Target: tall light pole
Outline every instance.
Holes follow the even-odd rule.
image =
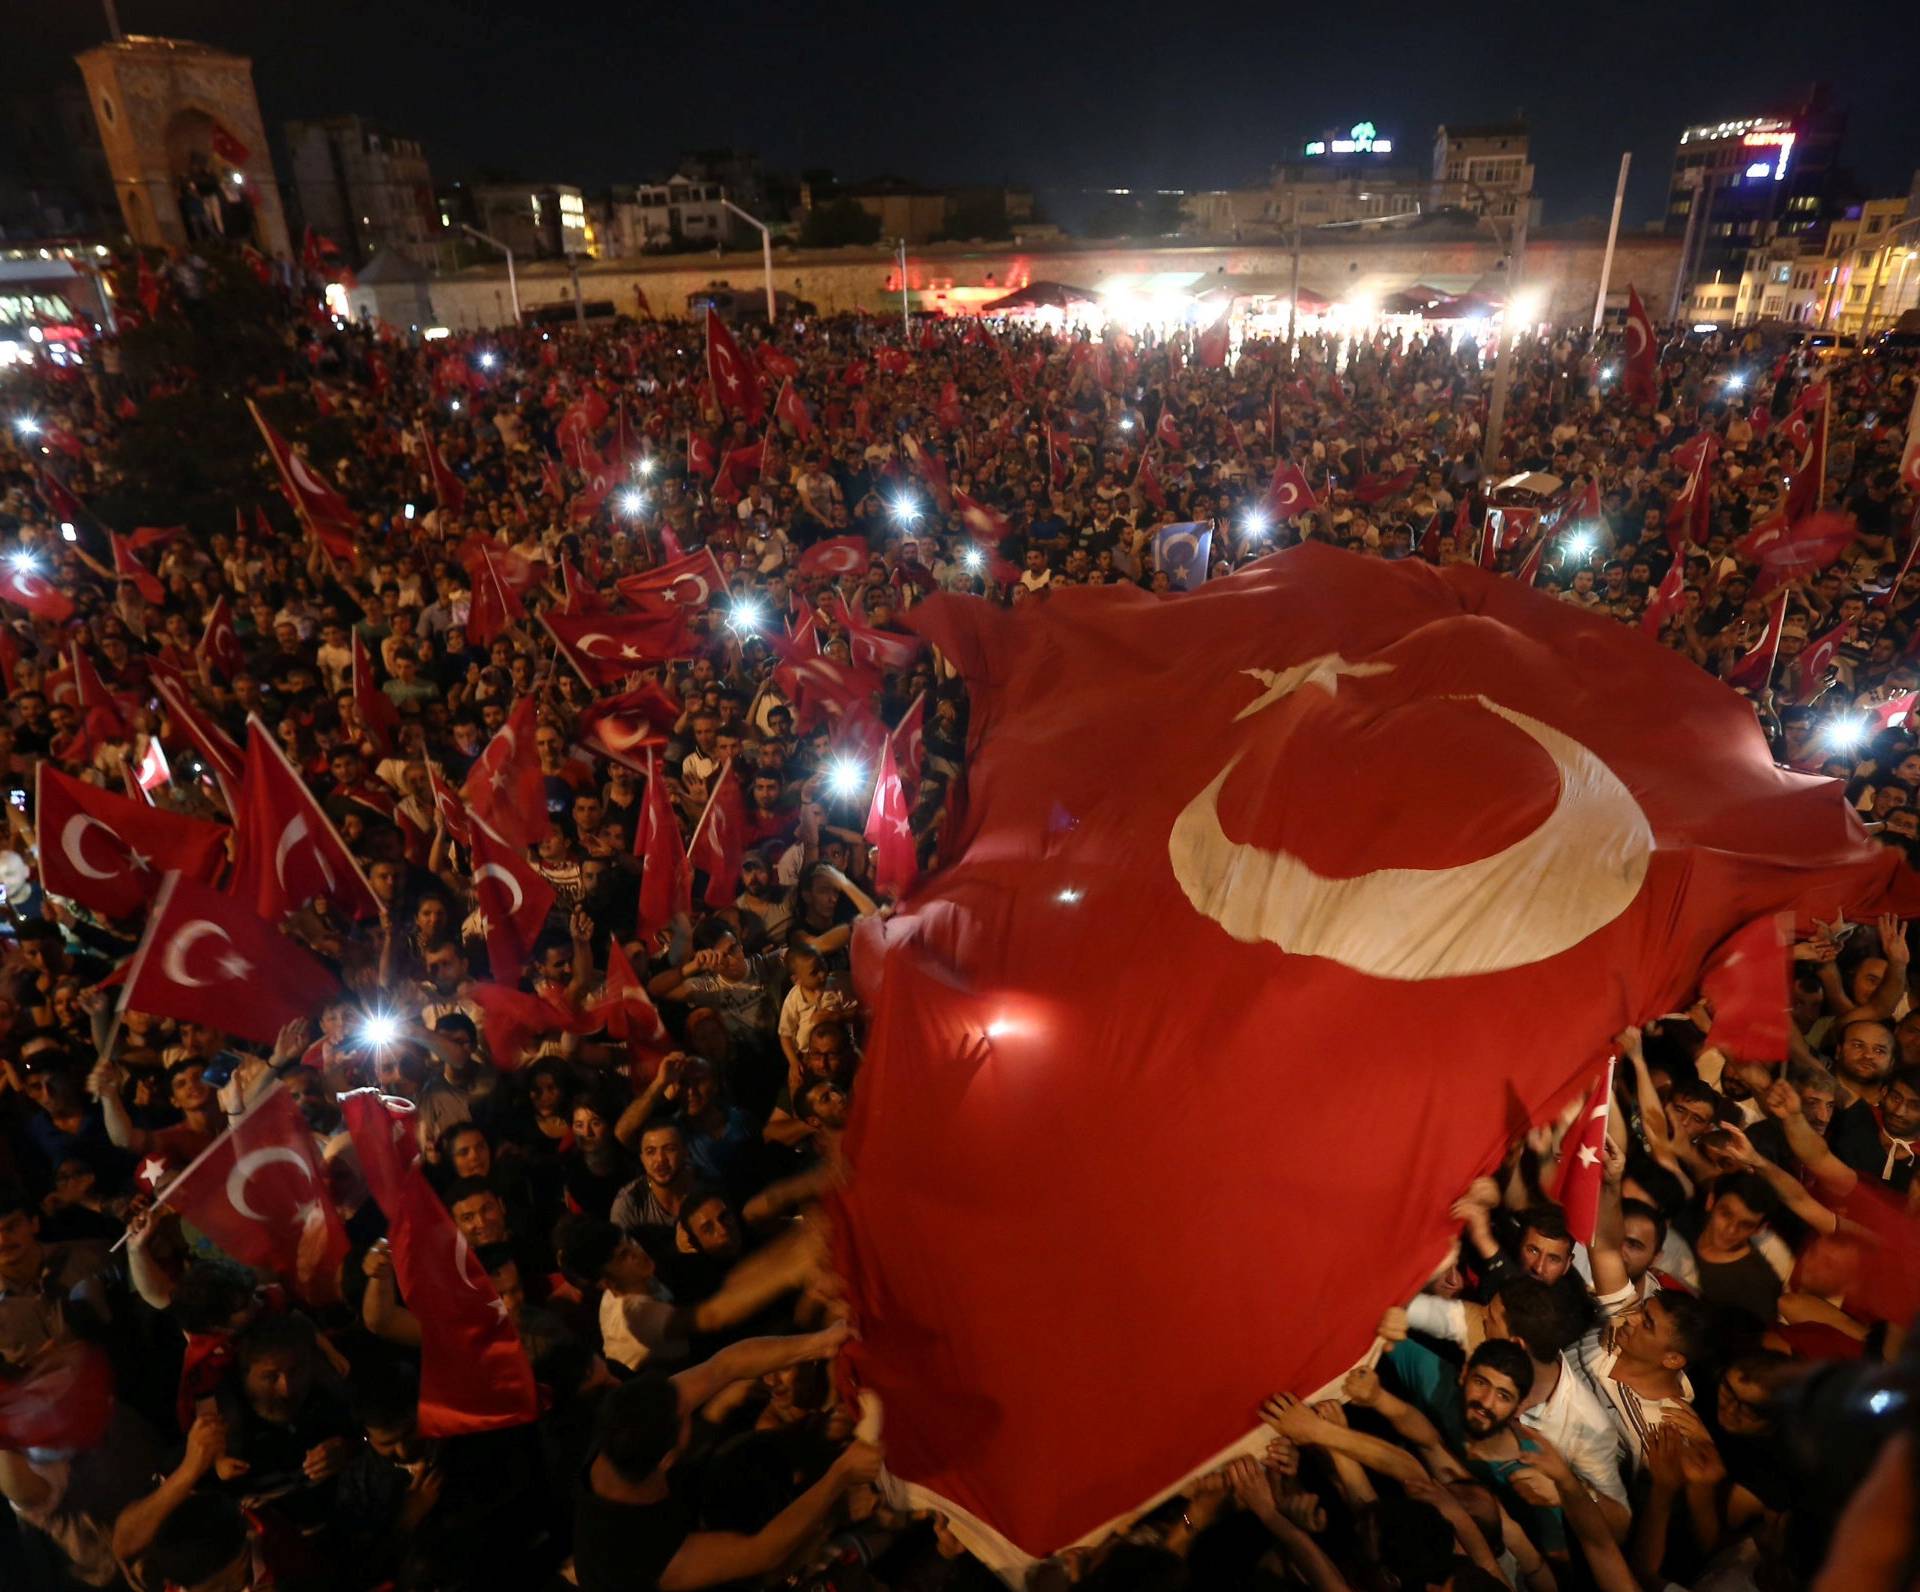
[[[903,334],[910,342],[911,338],[911,326],[907,258],[907,241],[903,236],[898,242],[898,252],[903,319]]]
[[[497,249],[505,256],[510,294],[516,328],[522,324],[521,306],[517,291],[514,251],[506,244],[470,225],[461,222],[460,227],[462,231]]]
[[[764,281],[767,321],[770,332],[776,321],[776,295],[772,271],[771,250],[771,234],[768,226],[730,200],[722,197],[720,202],[726,209],[758,230],[762,239]]]
[[[1513,345],[1516,340],[1513,318],[1519,296],[1531,196],[1523,193],[1513,198],[1515,207],[1510,238],[1500,240],[1508,249],[1506,306],[1502,316],[1483,450],[1482,473],[1489,487],[1499,453],[1512,374]],[[1499,236],[1492,217],[1483,213],[1482,217]]]
[[[1604,318],[1605,306],[1632,153],[1624,152],[1621,158],[1618,178],[1590,333],[1590,344],[1598,338]]]

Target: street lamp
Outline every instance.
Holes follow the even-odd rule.
[[[513,250],[501,241],[468,224],[460,223],[460,229],[475,238],[501,251],[506,261],[510,293],[516,327],[521,324],[521,308],[518,294]]]
[[[766,224],[723,196],[720,202],[726,209],[758,230],[762,237],[764,281],[767,319],[770,332],[776,321],[776,296],[773,277],[771,255],[771,232]]]

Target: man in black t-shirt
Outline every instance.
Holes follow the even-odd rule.
[[[807,1360],[831,1357],[847,1336],[844,1326],[813,1334],[747,1339],[672,1377],[646,1372],[601,1396],[593,1448],[578,1487],[574,1526],[574,1562],[581,1592],[638,1592],[653,1587],[680,1592],[763,1575],[783,1564],[825,1521],[844,1494],[876,1476],[882,1455],[876,1446],[856,1440],[843,1451],[824,1475],[755,1534],[698,1530],[699,1505],[672,1469],[691,1441],[693,1414],[724,1388]]]

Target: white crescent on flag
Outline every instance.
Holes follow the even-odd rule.
[[[1384,868],[1344,879],[1320,875],[1296,855],[1230,839],[1221,826],[1218,797],[1245,751],[1236,752],[1175,819],[1167,851],[1177,880],[1193,907],[1242,942],[1266,941],[1291,954],[1323,957],[1376,978],[1421,981],[1496,972],[1541,962],[1578,944],[1616,919],[1638,895],[1654,847],[1652,829],[1633,795],[1595,754],[1562,732],[1474,692],[1446,698],[1471,702],[1517,729],[1549,755],[1559,779],[1555,808],[1535,830],[1490,856],[1448,869]],[[1255,708],[1265,708],[1309,684],[1336,696],[1340,677],[1388,671],[1328,654],[1274,675]]]
[[[237,1213],[252,1220],[264,1220],[263,1215],[249,1204],[246,1198],[247,1185],[258,1170],[277,1161],[283,1161],[296,1167],[311,1186],[313,1179],[312,1169],[300,1155],[286,1146],[278,1145],[255,1150],[238,1158],[227,1179],[226,1194],[229,1203]]]
[[[212,981],[195,978],[187,970],[187,956],[201,939],[215,936],[231,949],[231,939],[221,927],[205,919],[197,919],[186,923],[167,947],[163,958],[162,969],[168,980],[184,988],[200,988]]]
[[[73,868],[84,877],[95,880],[103,880],[116,877],[125,870],[118,867],[105,871],[93,867],[86,861],[83,848],[84,838],[89,827],[100,829],[119,842],[120,838],[110,827],[87,814],[77,814],[67,820],[61,831],[60,842],[62,851]]]
[[[336,887],[335,875],[325,853],[312,844],[306,814],[296,814],[283,831],[275,853],[275,876],[283,890],[291,889],[284,877],[285,863],[295,847],[303,842],[307,844],[319,867],[329,893],[333,892]]]
[[[496,878],[511,892],[512,902],[508,910],[510,915],[519,912],[524,900],[523,890],[517,880],[499,863],[488,863],[476,870],[473,877],[476,888],[483,879]]]

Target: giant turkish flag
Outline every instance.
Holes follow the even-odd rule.
[[[876,1020],[846,1143],[850,1184],[834,1201],[837,1254],[857,1317],[852,1374],[884,1400],[889,1469],[955,1509],[955,1529],[997,1561],[1068,1544],[1174,1487],[1252,1432],[1263,1395],[1318,1390],[1366,1352],[1382,1309],[1414,1294],[1456,1236],[1447,1208],[1526,1123],[1588,1086],[1620,1028],[1686,1004],[1714,947],[1766,912],[1920,909],[1920,877],[1869,839],[1834,783],[1776,769],[1747,704],[1709,676],[1629,630],[1475,569],[1378,562],[1310,543],[1172,600],[1127,587],[1065,591],[1022,613],[944,594],[914,608],[908,621],[960,666],[973,693],[965,812],[946,867],[856,939],[855,978]]]

